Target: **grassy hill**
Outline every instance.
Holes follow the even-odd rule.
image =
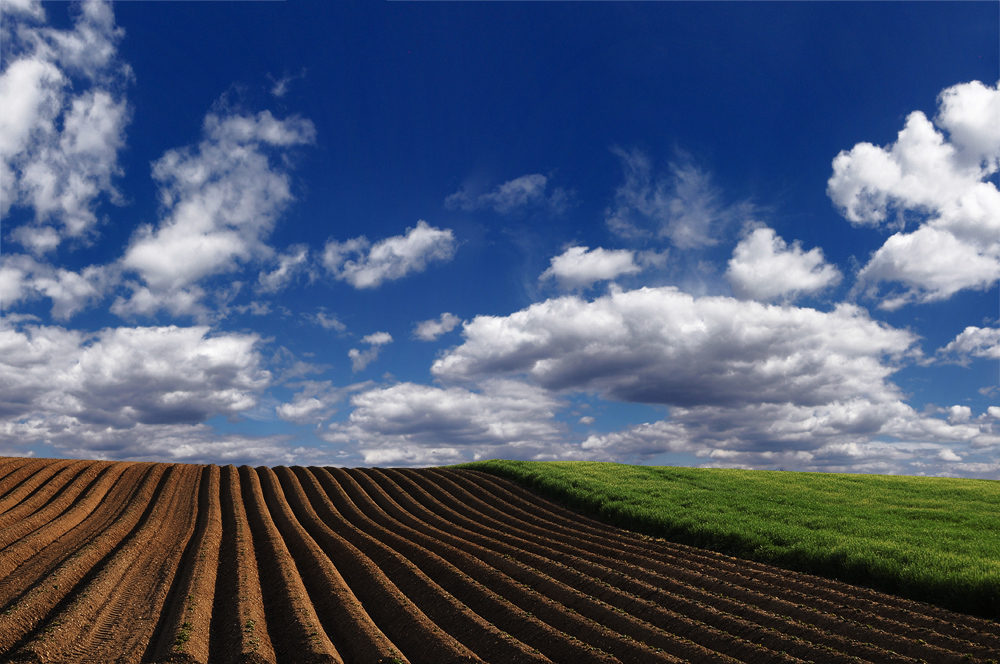
[[[957,610],[993,618],[1000,616],[1000,482],[964,479],[635,466],[593,462],[535,462],[492,460],[458,466],[506,477],[610,523],[658,537],[870,587]]]

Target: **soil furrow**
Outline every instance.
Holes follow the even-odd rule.
[[[242,466],[239,470],[243,498],[258,560],[268,626],[278,663],[315,664],[344,664],[342,659],[323,628],[302,582],[299,571],[266,506],[257,472],[249,466]]]
[[[278,469],[278,473],[295,509],[301,509],[307,517],[303,521],[327,554],[341,564],[355,591],[376,621],[404,651],[412,654],[412,662],[432,662],[445,661],[440,654],[446,650],[435,643],[448,633],[486,662],[534,662],[539,664],[549,661],[484,620],[445,591],[407,558],[351,525],[336,509],[314,475],[303,469]],[[425,619],[412,626],[422,614]]]
[[[37,460],[29,457],[0,457],[0,486],[2,486],[4,479],[9,474],[23,465],[35,460]]]
[[[712,663],[917,664],[995,663],[1000,652],[1000,624],[829,579],[789,571],[616,528],[559,505],[502,478],[471,471],[442,468],[420,469],[256,468],[0,457],[0,662],[155,664],[595,664]]]
[[[220,504],[222,520],[222,535],[214,596],[228,600],[217,604],[213,612],[210,633],[210,661],[226,664],[274,664],[276,659],[267,624],[255,549],[242,496],[240,476],[233,464],[220,468]]]
[[[711,600],[716,599],[707,593],[692,592],[693,599],[678,599],[670,593],[689,590],[670,577],[652,579],[659,583],[649,583],[636,577],[648,576],[643,569],[623,565],[612,558],[594,556],[580,557],[582,551],[564,546],[557,550],[525,539],[519,530],[508,527],[502,532],[523,551],[521,562],[543,569],[552,577],[626,612],[654,624],[669,624],[681,615],[739,635],[777,652],[783,651],[795,657],[827,662],[846,662],[848,657],[828,651],[831,646],[842,650],[851,644],[841,639],[829,639],[827,635],[817,630],[790,622],[783,617],[758,611],[748,611],[746,606],[733,601],[723,602],[721,606],[711,606]],[[452,508],[459,507],[472,520],[462,520],[459,525],[473,528],[485,537],[495,536],[500,531],[488,529],[488,525],[492,520],[464,505],[455,505],[472,496],[456,494],[455,498],[442,490],[433,493]],[[429,484],[432,478],[420,477]]]
[[[621,531],[608,537],[576,539],[581,548],[601,553],[612,551],[623,559],[635,554],[646,560],[655,560],[673,570],[682,568],[747,588],[751,588],[826,612],[832,612],[850,620],[865,620],[866,616],[878,615],[886,631],[895,631],[902,625],[944,638],[938,645],[968,642],[980,648],[1000,650],[1000,627],[997,623],[970,616],[962,616],[928,605],[827,579],[785,570],[713,552]],[[536,503],[546,500],[502,479],[473,471],[448,470],[444,471],[450,477],[457,475],[480,487],[480,498],[486,497],[493,505],[503,500],[512,504],[503,506],[524,517],[522,524],[537,523],[539,516],[545,516]],[[572,523],[579,518],[582,530],[594,533],[603,531],[590,530],[591,518],[578,515],[560,506],[554,506],[553,511],[563,518],[553,518],[546,528],[552,530],[552,538],[567,541],[561,533],[572,532],[559,526],[554,522]]]
[[[412,531],[411,538],[420,538],[428,549],[434,551],[479,582],[522,609],[536,616],[552,627],[593,648],[598,648],[624,661],[655,661],[669,656],[654,650],[661,645],[649,646],[646,642],[659,636],[657,630],[636,624],[636,620],[606,611],[607,617],[612,623],[631,622],[636,630],[645,631],[643,640],[611,630],[605,624],[579,614],[576,610],[566,608],[567,601],[578,599],[574,590],[556,583],[538,571],[525,568],[513,569],[505,558],[494,550],[503,546],[493,541],[479,547],[446,535],[443,529],[435,531],[402,507],[384,489],[395,490],[385,471],[377,473],[386,486],[376,483],[365,473],[350,471],[375,503],[386,513]],[[441,546],[447,537],[449,546]]]
[[[151,468],[116,464],[89,486],[83,495],[74,500],[72,507],[61,513],[57,518],[4,548],[0,557],[0,607],[4,606],[23,589],[37,580],[36,570],[46,571],[48,565],[53,565],[92,538],[97,536],[125,507],[128,496],[135,491],[138,476],[148,473]],[[18,579],[7,579],[16,568],[18,572]]]
[[[117,497],[118,507],[123,508],[112,523],[105,523],[94,539],[75,540],[59,546],[63,538],[52,548],[61,550],[53,562],[62,564],[54,569],[46,566],[43,571],[44,579],[22,596],[0,616],[0,653],[7,652],[9,648],[35,629],[58,605],[68,603],[71,592],[98,574],[106,558],[133,530],[146,513],[155,494],[161,489],[163,476],[167,468],[165,464],[144,465],[145,474],[138,486],[124,481],[122,489],[129,489],[128,495]],[[66,560],[64,553],[72,554]]]
[[[160,486],[140,524],[118,545],[96,575],[76,589],[70,603],[49,620],[45,630],[23,646],[14,658],[29,661],[106,662],[113,659],[124,664],[138,663],[153,632],[166,592],[170,586],[177,561],[186,545],[194,524],[198,478],[197,467],[172,464],[164,475]]]
[[[466,571],[427,547],[429,540],[411,529],[402,527],[386,514],[340,469],[324,468],[315,473],[337,510],[357,528],[409,559],[435,579],[442,588],[488,621],[507,631],[511,636],[556,662],[580,659],[612,662],[617,661],[609,656],[593,652],[522,608],[517,607],[491,589],[470,579]],[[481,566],[483,574],[498,573],[472,557],[459,554],[464,560],[466,566]]]
[[[58,460],[45,466],[10,492],[0,500],[0,531],[10,523],[30,514],[33,510],[43,505],[42,498],[49,496],[56,490],[67,482],[89,462],[66,460]],[[76,467],[72,470],[67,470],[72,466]],[[42,488],[46,490],[40,492]]]
[[[49,524],[67,509],[96,482],[99,475],[109,471],[110,462],[94,462],[88,464],[85,469],[74,477],[72,481],[50,492],[39,491],[35,496],[42,496],[47,492],[49,501],[40,509],[14,523],[4,524],[0,529],[0,552],[9,545],[26,537],[35,531]]]
[[[270,513],[290,552],[318,616],[332,642],[349,662],[377,663],[403,660],[400,651],[378,627],[362,603],[345,581],[339,570],[297,519],[273,470],[260,467],[257,472]],[[419,614],[408,611],[400,616],[410,616],[414,637],[424,630],[416,619]],[[300,497],[293,494],[292,499],[302,509]],[[442,663],[449,660],[442,657]]]
[[[483,513],[496,514],[497,509],[464,492],[445,475],[437,472],[416,474],[429,482],[424,487],[450,507],[469,519],[461,524],[487,536],[496,531],[489,528],[495,523],[524,550],[563,564],[579,573],[580,578],[567,581],[578,587],[593,578],[646,598],[658,597],[658,604],[693,616],[692,611],[706,606],[725,614],[771,629],[778,629],[789,638],[786,643],[761,635],[771,643],[760,641],[769,647],[812,659],[823,653],[809,653],[807,642],[813,642],[824,648],[832,647],[843,652],[880,659],[886,656],[843,635],[859,632],[859,625],[773,597],[741,588],[732,588],[711,578],[678,579],[675,571],[650,559],[643,559],[648,568],[618,563],[613,570],[602,564],[607,558],[562,547],[558,551],[547,546],[545,539],[534,536],[510,524],[498,523]],[[879,643],[881,647],[913,657],[943,662],[957,661],[958,655],[948,652],[949,646],[962,646],[954,641],[944,648],[931,644],[923,644],[883,630],[865,627],[858,638]],[[648,572],[649,567],[658,568],[659,574]],[[598,596],[615,603],[602,592]]]
[[[425,520],[455,536],[451,543],[463,550],[473,553],[519,581],[551,596],[560,596],[560,601],[591,619],[600,622],[615,621],[621,608],[605,603],[609,598],[607,587],[599,588],[605,597],[599,600],[574,588],[572,583],[579,580],[565,567],[508,544],[509,534],[496,532],[489,536],[470,531],[457,523],[462,519],[425,492],[422,487],[412,484],[411,478],[402,475],[397,478],[411,493],[399,497],[410,503],[407,508]],[[727,655],[749,662],[788,661],[779,651],[770,651],[760,643],[748,641],[749,636],[755,634],[754,627],[739,621],[735,625],[722,619],[722,625],[705,623],[705,618],[719,618],[716,614],[699,611],[695,616],[649,608],[659,617],[659,626],[667,625],[670,631],[716,652],[722,644]],[[650,643],[649,627],[655,623],[632,616],[633,623],[627,630]],[[636,600],[619,592],[609,595],[628,607]],[[665,649],[676,648],[677,644],[666,642],[661,646]],[[678,622],[687,626],[684,630],[678,630]],[[767,635],[756,634],[766,640]],[[422,505],[413,501],[418,498]]]
[[[147,658],[156,663],[209,664],[210,630],[213,604],[217,601],[221,604],[225,599],[214,597],[222,527],[220,500],[220,468],[211,464],[202,468],[198,494],[198,519],[195,532],[183,557],[169,606],[161,617],[161,625],[155,647]]]
[[[42,470],[55,460],[39,459],[32,459],[24,463],[19,465],[10,473],[0,481],[0,501],[14,491],[25,481],[36,473]]]

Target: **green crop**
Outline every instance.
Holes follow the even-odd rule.
[[[592,462],[534,462],[490,460],[458,466],[508,478],[610,523],[649,535],[791,569],[863,585],[956,610],[994,618],[1000,616],[1000,481],[966,479],[638,466]]]

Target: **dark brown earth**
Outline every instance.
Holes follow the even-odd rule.
[[[1000,624],[840,583],[633,534],[583,517],[506,481],[477,472],[445,469],[242,468],[194,465],[0,458],[0,662],[390,663],[647,662],[926,662],[934,664],[996,661],[1000,656]]]

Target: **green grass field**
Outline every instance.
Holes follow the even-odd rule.
[[[610,523],[639,532],[724,553],[862,585],[957,610],[992,618],[1000,617],[1000,482],[988,480],[636,466],[591,462],[533,462],[492,460],[459,465],[505,477]]]

